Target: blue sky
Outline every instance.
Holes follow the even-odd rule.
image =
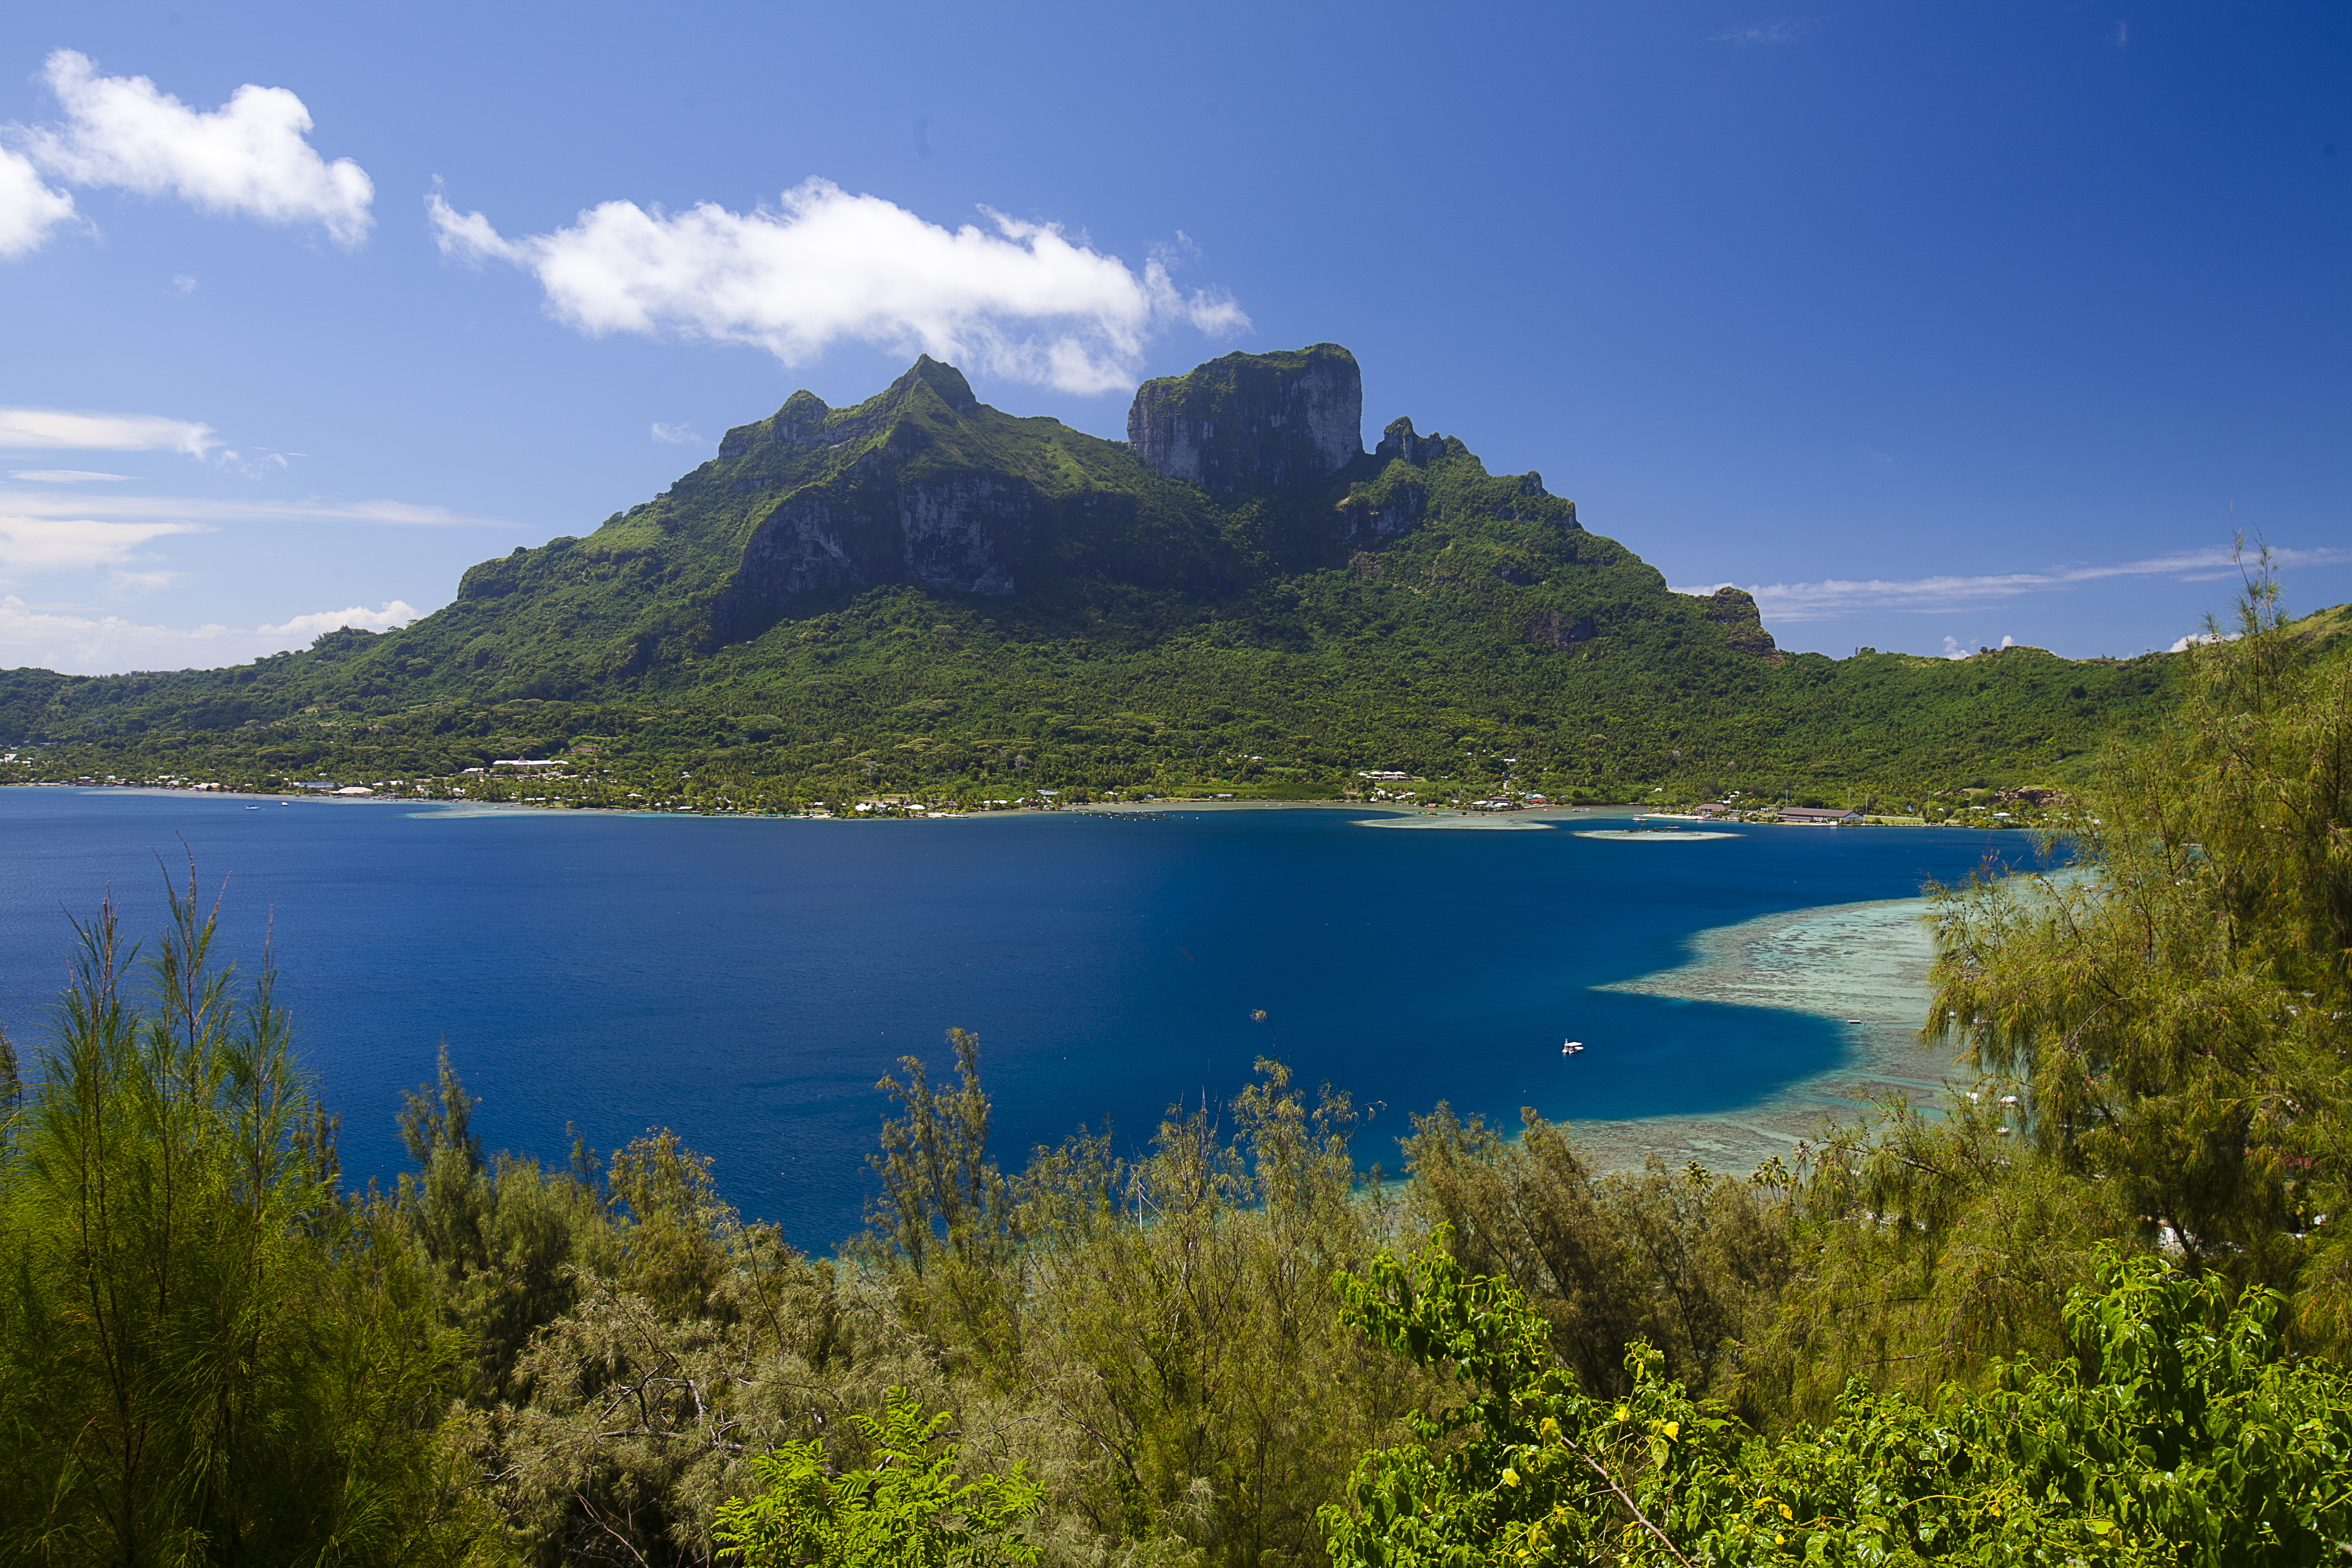
[[[1131,384],[1228,351],[1342,342],[1365,367],[1367,436],[1397,415],[1465,439],[1497,471],[1530,468],[1682,588],[1752,587],[1784,647],[1939,652],[2013,639],[2082,657],[2166,647],[2228,602],[2232,522],[2283,552],[2291,608],[2352,600],[2352,7],[2033,5],[1018,7],[63,5],[16,0],[0,33],[0,662],[91,671],[237,662],[344,622],[383,626],[446,603],[466,564],[594,525],[711,455],[718,437],[805,385],[836,405],[869,395],[926,346],[962,363],[986,402],[1119,437]]]

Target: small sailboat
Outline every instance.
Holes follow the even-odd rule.
[[[1570,1040],[1564,1042],[1561,1051],[1562,1057],[1569,1057],[1580,1053],[1584,1047],[1580,1042]]]

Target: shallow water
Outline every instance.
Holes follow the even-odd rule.
[[[1675,1165],[1693,1158],[1717,1170],[1747,1171],[1769,1155],[1789,1155],[1831,1119],[1844,1121],[1899,1096],[1931,1102],[1958,1069],[1945,1047],[1922,1042],[1917,1029],[1927,1009],[1927,978],[1933,950],[1924,899],[1837,905],[1772,914],[1696,932],[1686,942],[1686,962],[1667,971],[1608,984],[1602,990],[1657,997],[1668,1005],[1703,1003],[1803,1012],[1839,1022],[1845,1047],[1837,1059],[1811,1077],[1790,1079],[1747,1105],[1697,1117],[1674,1113],[1584,1121],[1575,1128],[1580,1143],[1604,1169],[1636,1166],[1654,1155]]]
[[[1867,1052],[1844,1016],[1602,986],[1675,968],[1696,932],[1818,906],[1908,897],[2023,843],[1932,829],[1761,829],[1674,847],[1580,837],[1565,825],[1504,833],[1362,832],[1363,808],[845,823],[541,813],[476,814],[375,803],[250,804],[240,797],[14,787],[0,795],[0,1016],[21,1043],[44,1033],[73,942],[65,910],[86,914],[110,885],[132,931],[152,928],[163,905],[155,855],[191,847],[208,888],[226,877],[226,948],[249,965],[269,921],[305,1059],[342,1122],[346,1173],[389,1179],[404,1163],[393,1119],[401,1091],[426,1080],[441,1039],[481,1105],[476,1123],[487,1144],[562,1157],[567,1121],[601,1148],[664,1124],[711,1156],[725,1194],[810,1247],[827,1247],[856,1226],[883,1101],[873,1084],[908,1052],[944,1068],[943,1029],[977,1029],[1004,1160],[1089,1121],[1140,1141],[1171,1101],[1231,1094],[1265,1052],[1385,1108],[1359,1155],[1396,1166],[1392,1135],[1439,1100],[1513,1124],[1522,1105],[1586,1124],[1735,1117],[1854,1068]]]

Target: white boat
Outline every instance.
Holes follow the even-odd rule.
[[[1581,1043],[1570,1040],[1564,1043],[1561,1051],[1563,1057],[1571,1056],[1580,1052],[1584,1048]]]

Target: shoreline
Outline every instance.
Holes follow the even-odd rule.
[[[1758,917],[1693,934],[1685,962],[1674,967],[1591,988],[1684,1002],[1700,1001],[1801,1012],[1836,1021],[1847,1045],[1845,1059],[1751,1106],[1708,1116],[1571,1121],[1570,1135],[1599,1172],[1638,1171],[1652,1153],[1672,1165],[1694,1160],[1718,1173],[1738,1174],[1816,1136],[1824,1119],[1850,1117],[1897,1091],[1919,1100],[1939,1093],[1958,1064],[1943,1047],[1922,1045],[1917,1033],[1928,1011],[1932,939],[1924,922],[1930,900],[1917,898],[1814,907]]]
[[[262,802],[406,806],[416,815],[467,816],[526,814],[782,822],[870,822],[961,821],[1054,815],[1163,815],[1171,813],[1289,810],[1391,812],[1387,817],[1363,816],[1350,826],[1392,829],[1507,830],[1563,826],[1578,821],[1599,822],[1654,815],[1649,808],[1633,803],[1530,807],[1505,812],[1475,812],[1444,808],[1434,810],[1336,798],[1119,801],[907,815],[829,814],[823,816],[757,812],[709,812],[513,801],[476,801],[389,794],[351,797],[332,795],[38,780],[0,784],[0,789],[66,789],[87,795],[133,795],[166,797],[195,796]],[[1699,840],[1737,837],[1757,828],[1812,828],[1807,825],[1726,819],[1721,826],[1740,831],[1642,832],[1640,838]],[[2035,831],[2022,825],[2000,829],[1950,822],[1916,825],[1857,824],[1856,828],[1976,832]],[[1593,836],[1624,839],[1636,835],[1613,833]]]
[[[1532,826],[1580,818],[1609,818],[1641,811],[1632,804],[1532,808],[1507,813],[1423,812],[1332,798],[1120,801],[913,815],[830,814],[823,816],[780,813],[673,811],[632,807],[448,799],[390,794],[348,796],[329,794],[217,790],[145,784],[100,784],[37,781],[0,788],[63,789],[87,795],[131,795],[243,800],[247,804],[321,804],[342,806],[399,805],[438,816],[539,815],[680,818],[769,822],[888,822],[961,821],[1054,815],[1151,815],[1293,810],[1395,810],[1393,817],[1366,819],[1360,826],[1489,829]]]

